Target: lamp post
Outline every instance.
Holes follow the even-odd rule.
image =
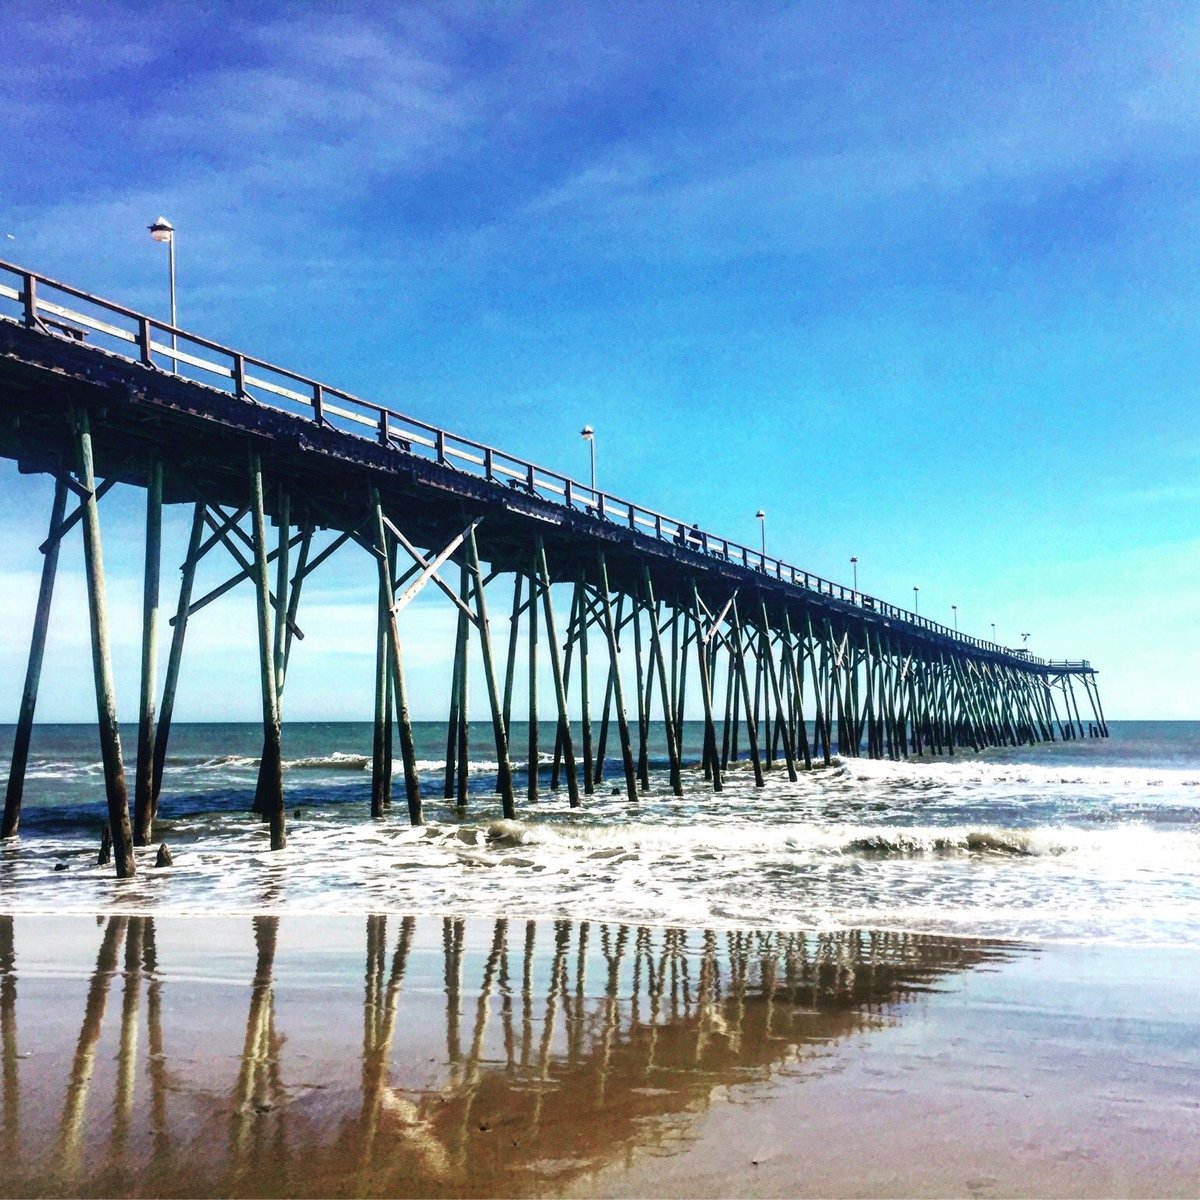
[[[914,598],[914,615],[919,616],[919,586],[915,584],[913,588]]]
[[[756,513],[756,518],[760,521],[761,544],[761,552],[764,570],[765,568],[766,552],[765,529],[765,523],[766,515],[764,510],[760,508]]]
[[[958,628],[957,605],[953,603],[952,607],[954,627],[956,634],[958,633]]]
[[[153,224],[148,227],[152,240],[168,244],[169,276],[170,319],[172,329],[171,340],[172,350],[177,349],[177,339],[174,330],[177,324],[176,299],[175,236],[174,225],[161,215]],[[177,359],[172,357],[173,369],[177,370],[178,364]]]
[[[595,448],[595,435],[593,427],[585,424],[581,431],[581,437],[589,443],[590,453],[590,468],[591,488],[593,495],[593,504],[596,500],[596,471]]]
[[[994,622],[991,622],[992,636],[992,640],[995,645],[996,643],[996,626]]]
[[[853,591],[856,596],[858,591],[857,584],[857,565],[858,561],[857,556],[852,556],[850,559],[850,563],[852,567],[853,575]]]

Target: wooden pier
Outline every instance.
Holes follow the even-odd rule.
[[[288,662],[299,640],[303,582],[344,544],[355,543],[379,591],[372,815],[382,818],[391,804],[392,757],[398,740],[409,820],[420,825],[423,812],[403,654],[403,609],[431,583],[457,611],[443,796],[465,803],[468,762],[468,663],[477,655],[498,768],[495,788],[505,817],[517,815],[511,737],[519,639],[528,645],[528,763],[553,751],[552,788],[564,786],[576,806],[602,781],[611,740],[629,799],[649,788],[650,745],[665,744],[671,787],[680,796],[685,766],[696,766],[718,792],[730,763],[746,753],[758,787],[770,772],[798,773],[840,755],[885,758],[1108,734],[1091,664],[1048,661],[965,634],[655,511],[15,266],[0,261],[0,454],[56,482],[1,835],[15,836],[60,544],[78,524],[84,544],[98,719],[116,873],[134,873],[133,846],[151,842],[189,619],[243,581],[256,590],[264,748],[253,808],[269,823],[273,848],[286,844],[281,725]],[[142,668],[132,817],[111,670],[100,517],[103,497],[119,482],[145,488],[147,504]],[[162,504],[188,504],[193,514],[161,694],[157,691]],[[193,596],[196,565],[209,554],[229,555],[230,577],[202,596]],[[704,722],[700,762],[685,761],[684,722]],[[539,745],[538,714],[549,711],[558,725],[554,746]],[[549,698],[537,695],[543,651],[554,686]],[[525,802],[538,799],[538,771],[529,770]]]

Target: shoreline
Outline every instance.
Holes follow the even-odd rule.
[[[1200,1174],[1200,1151],[1191,1151],[1200,1051],[1200,950],[1052,945],[864,931],[791,934],[573,922],[382,916],[113,916],[0,916],[0,1009],[4,1062],[3,1194],[780,1195],[1192,1194]]]

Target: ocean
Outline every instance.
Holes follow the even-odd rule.
[[[105,810],[97,731],[89,726],[42,725],[35,728],[20,835],[0,848],[0,908],[13,914],[335,914],[385,913],[607,921],[698,929],[805,930],[872,929],[1027,941],[1184,946],[1200,941],[1200,722],[1111,722],[1111,737],[889,762],[841,757],[790,782],[779,765],[756,790],[748,762],[731,763],[724,792],[715,795],[695,767],[685,771],[683,798],[671,795],[664,758],[652,759],[650,789],[633,804],[626,797],[619,760],[609,759],[596,794],[571,811],[565,787],[551,792],[548,754],[539,765],[540,799],[526,802],[527,764],[517,761],[518,821],[502,822],[489,725],[472,724],[470,794],[463,810],[442,798],[446,725],[432,722],[415,726],[427,825],[417,830],[408,825],[398,747],[391,812],[379,822],[369,816],[371,725],[364,723],[291,723],[284,730],[288,848],[272,854],[264,825],[250,813],[261,732],[251,724],[178,724],[172,732],[154,847],[139,852],[137,877],[123,882],[95,862]],[[160,840],[173,851],[173,867],[152,866]],[[700,725],[688,728],[685,747],[697,759]],[[527,729],[514,724],[513,746],[527,745]],[[122,741],[129,760],[136,736],[126,727]],[[553,747],[554,727],[540,729],[542,747]],[[0,745],[11,746],[12,728],[0,729]]]

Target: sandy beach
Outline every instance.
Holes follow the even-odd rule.
[[[886,933],[738,933],[547,921],[535,923],[414,917],[311,918],[287,917],[21,917],[0,919],[0,1010],[3,1016],[4,1124],[0,1191],[7,1195],[1173,1195],[1195,1195],[1200,1169],[1194,1134],[1200,1073],[1200,964],[1194,951],[1055,946]]]

